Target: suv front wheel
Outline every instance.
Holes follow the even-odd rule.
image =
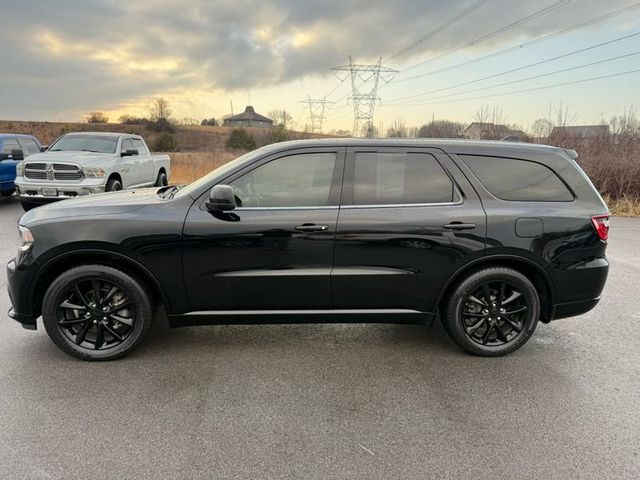
[[[483,356],[500,356],[513,352],[525,344],[533,334],[538,323],[540,308],[539,296],[532,282],[520,272],[507,268],[495,267],[481,270],[474,273],[462,280],[449,299],[446,306],[446,313],[442,317],[443,326],[452,339],[467,352]]]
[[[123,271],[104,265],[83,265],[68,270],[55,279],[46,292],[43,302],[42,315],[45,328],[49,336],[58,347],[68,354],[84,360],[110,360],[123,357],[135,349],[142,341],[150,329],[152,318],[152,307],[149,295],[138,281]]]

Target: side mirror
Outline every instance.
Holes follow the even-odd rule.
[[[12,154],[6,153],[0,153],[0,161],[1,161],[13,158],[12,157]]]
[[[132,156],[138,155],[138,150],[136,149],[128,149],[126,150],[121,152],[121,157]]]
[[[24,155],[22,150],[20,149],[12,149],[11,154],[11,156],[12,160],[16,161],[20,161],[24,160]]]
[[[236,208],[236,202],[233,188],[227,185],[216,185],[211,189],[208,202],[206,202],[206,206],[209,211],[228,211]]]

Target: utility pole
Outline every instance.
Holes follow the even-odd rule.
[[[322,126],[325,115],[325,109],[327,104],[333,104],[336,102],[331,102],[326,99],[326,97],[321,99],[312,99],[308,94],[308,98],[305,100],[301,100],[299,103],[308,104],[311,133],[318,133],[322,132]]]
[[[378,87],[380,82],[389,83],[395,76],[398,71],[387,67],[382,67],[382,58],[381,56],[376,64],[354,64],[350,55],[349,57],[349,64],[332,68],[334,72],[347,72],[347,76],[340,77],[338,73],[335,74],[342,81],[350,76],[352,87],[352,94],[348,99],[353,102],[354,114],[354,119],[352,135],[359,136],[361,128],[365,129],[367,136],[373,131],[373,121],[375,106],[380,99],[377,95]]]

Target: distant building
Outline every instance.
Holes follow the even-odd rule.
[[[273,127],[273,120],[257,113],[252,106],[247,106],[244,112],[224,119],[223,126],[240,127],[256,127],[269,128]]]
[[[514,130],[504,125],[480,122],[472,122],[465,130],[463,135],[467,138],[477,140],[484,140],[488,139],[493,140],[499,140],[508,137],[517,137],[522,140],[525,136],[524,132],[518,130]]]
[[[609,125],[586,125],[584,126],[572,126],[554,127],[551,132],[549,138],[550,141],[568,139],[592,140],[596,140],[608,137],[610,132],[610,128]]]

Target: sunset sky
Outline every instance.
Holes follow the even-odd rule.
[[[553,0],[347,1],[246,0],[222,1],[192,0],[76,1],[3,0],[0,9],[0,119],[67,121],[82,120],[89,111],[105,111],[113,122],[123,113],[143,115],[154,96],[167,97],[177,118],[219,118],[230,113],[231,101],[236,114],[250,101],[261,114],[277,108],[290,110],[299,129],[309,120],[300,100],[309,96],[336,102],[329,111],[324,130],[352,128],[352,108],[348,101],[351,80],[337,77],[330,68],[348,63],[349,54],[358,63],[375,63],[380,56],[384,65],[400,71],[393,80],[379,89],[381,104],[376,107],[375,123],[387,126],[397,118],[416,126],[436,117],[469,123],[482,104],[501,109],[508,122],[527,126],[563,103],[581,124],[592,124],[622,113],[627,106],[640,104],[640,2],[625,0]],[[621,9],[633,6],[621,14],[586,25],[582,25]],[[604,76],[608,78],[548,88],[543,87]]]

